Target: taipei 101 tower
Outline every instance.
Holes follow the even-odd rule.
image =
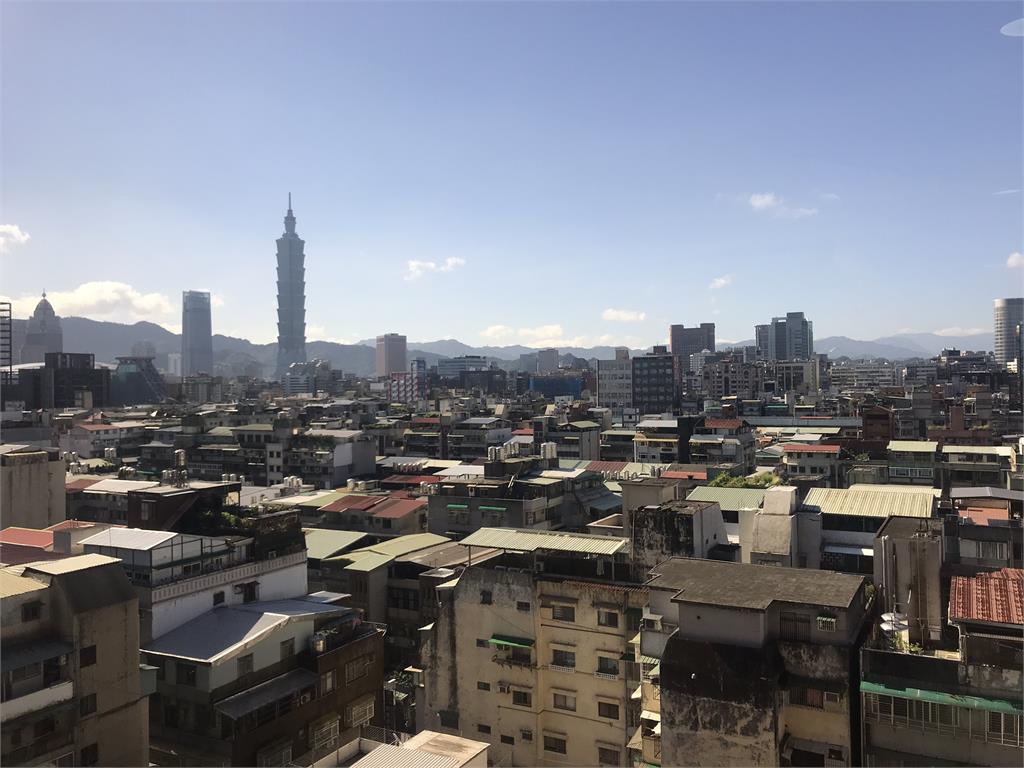
[[[289,192],[287,215],[284,220],[285,232],[277,241],[278,348],[276,379],[282,380],[290,365],[297,362],[306,363],[305,338],[304,241],[298,237],[295,231],[296,220],[291,209],[291,196]]]

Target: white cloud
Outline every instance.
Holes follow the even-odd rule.
[[[110,281],[93,281],[80,285],[72,291],[47,292],[47,297],[59,316],[84,316],[92,319],[131,323],[141,320],[148,320],[167,326],[180,320],[180,305],[173,302],[165,295],[158,293],[144,293],[125,283]],[[39,300],[38,294],[9,299],[15,316],[26,317],[31,314]]]
[[[988,329],[982,328],[970,328],[955,326],[942,329],[935,330],[934,333],[939,336],[969,336],[986,333]]]
[[[1006,267],[1011,269],[1020,268],[1024,268],[1024,255],[1019,251],[1015,251],[1008,256],[1006,263]]]
[[[504,325],[493,325],[488,327],[478,334],[483,337],[494,340],[500,340],[509,338],[515,336],[515,329]]]
[[[516,333],[518,337],[526,339],[538,339],[548,337],[561,337],[563,334],[563,329],[561,325],[555,324],[551,324],[529,328],[519,328]]]
[[[1000,30],[1003,35],[1015,37],[1024,37],[1024,17],[1010,22],[1004,25]]]
[[[306,337],[308,341],[321,341],[349,345],[357,343],[347,338],[332,336],[327,330],[325,326],[317,324],[307,324],[306,329]]]
[[[1015,188],[1008,188],[1010,189],[1005,189],[994,192],[992,196],[1006,196],[1010,195],[1019,194],[1022,190]]]
[[[774,217],[798,219],[818,214],[818,208],[796,207],[788,205],[784,199],[774,193],[754,193],[747,199],[753,211],[761,213],[770,212]]]
[[[733,279],[731,274],[724,275],[714,278],[709,285],[709,290],[719,290],[731,284]]]
[[[841,200],[841,196],[836,193],[830,192],[824,192],[820,194],[821,199],[834,202]]]
[[[646,313],[642,311],[609,308],[604,310],[601,316],[603,320],[617,322],[640,322],[644,321],[646,317]]]
[[[458,257],[447,257],[442,265],[432,261],[410,260],[406,261],[406,273],[404,277],[405,280],[416,280],[428,273],[445,273],[453,271],[457,268],[465,265],[465,260]]]
[[[6,253],[12,245],[19,245],[25,243],[30,239],[30,235],[15,224],[0,224],[0,253]]]
[[[642,346],[640,340],[632,336],[620,336],[612,334],[605,334],[596,336],[584,335],[567,336],[559,323],[539,326],[514,328],[506,325],[492,325],[479,332],[479,336],[496,343],[505,345],[516,344],[533,348],[544,348],[589,347],[602,345],[635,347]]]

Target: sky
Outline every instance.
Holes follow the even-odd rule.
[[[575,346],[665,343],[668,323],[716,322],[719,340],[751,339],[754,325],[790,311],[805,311],[817,335],[870,339],[908,330],[953,333],[992,330],[992,298],[1024,294],[1024,154],[1024,44],[1021,2],[921,3],[539,3],[24,3],[0,3],[0,291],[23,318],[45,290],[59,314],[125,322],[147,319],[178,330],[182,290],[212,291],[214,331],[268,343],[276,338],[275,247],[290,192],[306,254],[308,338],[352,343],[385,332],[405,333],[412,342],[452,337],[473,345]]]

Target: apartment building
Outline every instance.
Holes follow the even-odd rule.
[[[717,399],[728,397],[737,397],[743,399],[753,399],[759,397],[763,389],[764,369],[760,364],[744,362],[739,356],[730,356],[723,359],[704,362],[701,368],[699,382],[700,390],[706,397]]]
[[[939,479],[938,472],[938,443],[934,441],[912,440],[894,440],[889,442],[887,447],[888,459],[888,482],[894,484],[920,485],[934,487]]]
[[[436,416],[419,416],[412,418],[407,429],[404,434],[404,455],[409,456],[448,459],[449,445],[449,436],[451,429],[451,415],[438,415]]]
[[[671,353],[677,360],[677,368],[683,373],[688,373],[691,369],[690,357],[703,351],[715,352],[715,323],[701,323],[698,327],[688,328],[680,324],[671,325],[669,331]]]
[[[655,568],[648,583],[650,599],[641,634],[641,652],[659,664],[660,711],[643,711],[640,730],[641,755],[651,754],[662,765],[859,765],[859,743],[854,725],[857,679],[850,679],[869,604],[864,578],[838,573],[692,559],[673,558]]]
[[[615,360],[599,360],[597,364],[597,405],[613,408],[632,407],[633,403],[632,364],[628,350],[621,350],[622,354],[618,352]]]
[[[151,762],[157,765],[222,765],[255,766],[311,765],[353,739],[363,724],[382,724],[383,630],[362,621],[358,612],[337,602],[344,596],[319,592],[305,597],[218,607],[143,646],[146,662],[156,668],[157,694],[150,712]]]
[[[782,445],[784,471],[791,482],[827,488],[836,488],[842,485],[839,457],[841,452],[840,445],[788,442]]]
[[[627,733],[638,718],[637,702],[630,698],[639,682],[634,664],[625,660],[631,650],[628,640],[637,630],[645,595],[643,588],[624,580],[628,571],[627,540],[615,537],[502,529],[482,529],[460,542],[470,550],[499,549],[503,554],[470,567],[435,590],[440,604],[437,618],[423,630],[417,693],[417,726],[487,741],[495,764],[530,765],[628,765]]]
[[[292,437],[287,445],[284,475],[296,475],[317,488],[330,489],[344,485],[350,478],[372,475],[375,470],[375,441],[372,436],[361,430],[341,429],[310,429],[301,435]]]
[[[3,652],[0,761],[5,765],[135,766],[148,764],[148,697],[155,680],[139,668],[138,598],[116,559],[93,554],[0,569],[0,621]]]
[[[634,448],[633,461],[643,463],[659,463],[670,464],[679,460],[679,424],[675,418],[667,419],[648,418],[639,422],[636,426],[633,444]]]
[[[571,460],[599,460],[601,452],[601,424],[587,419],[580,419],[561,422],[550,416],[533,418],[533,452],[540,456],[543,443],[554,443],[557,458]]]
[[[675,400],[675,359],[664,346],[655,346],[652,352],[632,359],[632,383],[633,389],[632,404],[642,414],[660,414],[672,412]]]
[[[1012,446],[950,445],[944,445],[941,450],[941,463],[940,468],[942,488],[946,490],[956,487],[967,487],[988,486],[1006,488],[1010,487],[1010,479],[1012,474],[1018,471],[1018,454]]]
[[[738,419],[705,418],[703,422],[696,425],[688,441],[689,458],[692,463],[716,466],[731,465],[744,474],[754,471],[756,446],[753,431],[745,421]]]
[[[455,424],[449,434],[449,456],[454,460],[470,461],[487,457],[489,448],[502,445],[512,437],[512,429],[508,422],[500,418],[484,416],[467,418]]]
[[[25,445],[3,444],[0,448],[0,518],[5,526],[17,526],[43,528],[63,520],[65,516],[64,485],[66,466],[56,449],[39,448]]]

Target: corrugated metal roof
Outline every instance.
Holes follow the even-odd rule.
[[[1015,453],[1013,448],[1008,446],[984,446],[962,445],[947,445],[942,448],[942,454],[990,455],[995,454],[1007,457],[1013,457]]]
[[[838,454],[840,451],[840,446],[836,445],[812,444],[808,443],[788,442],[782,445],[783,451],[787,453],[823,453]]]
[[[934,497],[930,488],[918,493],[896,491],[873,491],[857,489],[831,489],[815,488],[810,490],[803,504],[805,510],[821,512],[825,514],[833,514],[870,517],[884,517],[895,516],[929,518],[933,515]]]
[[[31,570],[50,575],[61,575],[91,568],[121,562],[117,558],[96,554],[86,554],[45,562],[36,562],[25,565],[26,570]]]
[[[891,440],[887,447],[889,451],[901,452],[929,453],[933,454],[937,451],[938,445],[938,441],[906,440]]]
[[[996,572],[980,574],[973,577],[953,576],[951,582],[950,599],[948,615],[951,622],[962,621],[973,621],[1003,624],[1024,625],[1024,570],[1007,568]]]
[[[355,531],[348,531],[328,529],[319,529],[307,528],[302,530],[305,535],[308,558],[319,560],[329,557],[352,546],[367,537],[366,533]]]
[[[170,531],[161,531],[133,528],[109,528],[80,541],[83,546],[90,545],[135,550],[149,550],[174,538],[180,534]]]
[[[16,574],[6,569],[0,570],[0,597],[6,598],[28,593],[44,590],[48,588],[47,584],[34,579]]]
[[[540,550],[565,551],[583,554],[612,555],[622,550],[627,544],[628,539],[598,535],[581,534],[553,531],[526,530],[507,528],[481,528],[460,541],[464,546],[481,546],[525,552]]]
[[[687,496],[687,500],[694,501],[717,502],[723,511],[737,511],[741,509],[756,509],[762,506],[766,490],[760,489],[723,488],[705,486],[698,486]]]
[[[382,744],[357,761],[351,764],[351,768],[459,768],[460,762],[453,757],[430,753],[414,749],[406,749],[386,744]]]
[[[130,491],[142,490],[158,486],[159,482],[149,481],[126,480],[118,479],[105,479],[91,485],[86,489],[90,492],[117,493],[127,493]]]
[[[0,531],[0,543],[8,543],[43,548],[53,547],[53,531],[18,527],[8,527]]]

